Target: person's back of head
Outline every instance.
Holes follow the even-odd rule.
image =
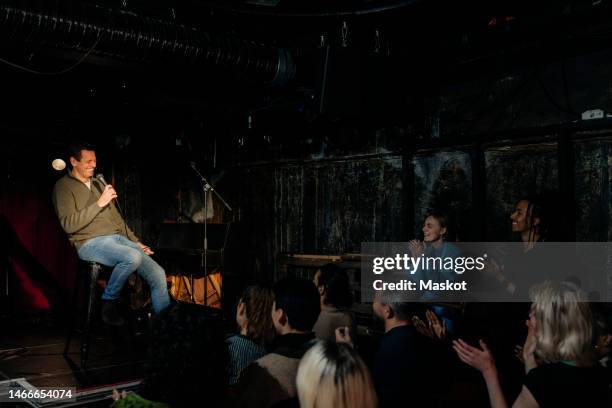
[[[339,309],[347,309],[351,307],[353,300],[353,296],[350,289],[350,284],[348,275],[346,271],[334,263],[330,263],[323,266],[318,274],[317,284],[323,291],[325,298],[325,304],[331,305]]]
[[[555,282],[547,281],[531,288],[530,294],[533,300],[532,312],[535,319],[536,343],[536,354],[546,362],[559,362],[564,360],[587,365],[591,363],[593,357],[592,353],[593,323],[591,310],[584,293],[572,283],[566,282]]]
[[[246,321],[247,336],[257,343],[263,346],[269,345],[272,341],[275,335],[275,331],[270,312],[274,301],[274,295],[270,288],[259,286],[249,286],[243,292],[240,299],[240,303],[244,305],[244,310]]]
[[[376,396],[371,378],[367,367],[355,351],[345,344],[326,341],[319,341],[306,353],[300,362],[296,380],[300,405],[303,408],[327,407],[344,408],[365,408],[376,407],[377,403]]]
[[[283,334],[288,331],[311,332],[320,312],[320,301],[319,294],[315,285],[311,281],[292,277],[288,277],[280,280],[275,284],[273,289],[275,300],[274,299],[273,318],[274,324],[278,333]]]
[[[378,291],[375,295],[373,306],[375,315],[384,321],[387,320],[393,320],[397,322],[403,322],[410,323],[412,319],[419,309],[419,305],[409,302],[407,302],[403,299],[401,294],[389,291]]]
[[[208,407],[222,406],[226,381],[226,369],[228,362],[228,355],[225,343],[225,332],[223,322],[219,319],[206,316],[201,306],[177,303],[168,307],[155,318],[147,358],[145,378],[143,385],[143,396],[149,399],[167,403],[173,406],[189,406],[199,400]]]
[[[412,316],[414,316],[416,312],[415,306],[413,303],[405,302],[391,302],[387,304],[392,310],[395,318],[404,322],[412,322]]]

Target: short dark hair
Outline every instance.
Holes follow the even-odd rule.
[[[73,157],[80,162],[81,159],[81,151],[84,150],[95,151],[95,146],[89,142],[83,141],[72,141],[68,146],[67,153],[68,157],[68,163],[70,162],[69,158]]]
[[[348,275],[346,271],[335,263],[329,263],[321,267],[318,282],[318,287],[324,287],[325,291],[325,303],[332,305],[338,308],[350,308],[353,301],[353,295],[350,289],[350,284]]]
[[[320,299],[318,291],[313,282],[303,279],[292,277],[288,277],[278,281],[274,286],[273,290],[275,297],[276,309],[283,309],[287,317],[289,326],[295,330],[306,331],[311,331],[320,313]]]

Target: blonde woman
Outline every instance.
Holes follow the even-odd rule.
[[[559,283],[545,282],[534,287],[531,292],[533,302],[527,323],[528,333],[523,350],[526,375],[522,389],[512,407],[558,407],[573,406],[603,407],[606,403],[606,383],[605,374],[599,366],[595,365],[592,350],[593,332],[591,310],[583,294],[575,285],[565,282]],[[453,347],[461,360],[481,372],[486,382],[491,406],[497,408],[508,406],[500,384],[494,359],[486,344],[481,339],[480,344],[481,348],[471,346],[461,340],[453,341]]]
[[[299,365],[296,381],[300,406],[302,408],[375,408],[377,404],[376,394],[367,368],[364,363],[354,350],[346,344],[327,341],[319,341],[304,355]]]

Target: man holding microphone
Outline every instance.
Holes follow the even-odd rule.
[[[61,225],[78,254],[79,258],[86,261],[92,261],[114,268],[102,296],[102,318],[105,323],[112,325],[122,325],[124,321],[118,312],[116,302],[128,278],[133,272],[137,272],[150,286],[152,306],[155,314],[162,311],[170,302],[166,281],[165,270],[148,255],[154,254],[152,250],[141,242],[126,224],[117,208],[112,202],[117,196],[115,189],[106,183],[101,175],[94,179],[94,171],[96,167],[96,156],[93,146],[86,143],[74,143],[69,148],[69,158],[71,170],[56,183],[52,195],[53,205]]]

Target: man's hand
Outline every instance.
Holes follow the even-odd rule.
[[[99,198],[97,202],[97,205],[101,208],[102,208],[109,204],[113,199],[117,198],[117,194],[112,185],[106,185],[105,189],[104,190]]]
[[[154,250],[153,252],[150,247],[140,242],[136,243],[139,245],[145,254],[150,255],[154,254]]]

